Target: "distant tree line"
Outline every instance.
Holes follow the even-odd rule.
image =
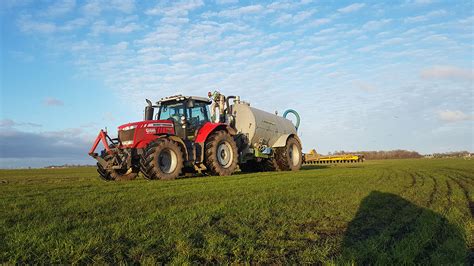
[[[334,155],[353,154],[360,154],[364,156],[367,160],[393,159],[401,159],[418,158],[422,158],[423,156],[417,152],[416,151],[400,150],[392,150],[390,151],[356,151],[352,152],[342,151],[336,151],[333,153]]]
[[[50,165],[43,168],[70,168],[87,167],[92,167],[96,165],[89,165],[73,164],[64,164],[62,165]]]

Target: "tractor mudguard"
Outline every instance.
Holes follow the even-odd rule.
[[[194,146],[199,150],[198,154],[200,154],[199,158],[196,158],[196,162],[202,163],[204,160],[204,151],[205,143],[208,137],[214,132],[218,130],[225,130],[232,136],[233,136],[237,133],[235,129],[224,123],[215,123],[207,122],[198,130],[195,141],[196,145]]]
[[[293,134],[284,134],[277,138],[277,139],[273,145],[272,144],[272,148],[283,147],[285,147],[287,142],[288,138],[293,137],[300,143],[301,146],[301,141],[297,135]]]
[[[207,122],[198,130],[197,135],[195,141],[197,143],[204,143],[207,139],[209,135],[218,130],[225,130],[231,134],[232,136],[236,134],[236,131],[228,125],[224,123],[215,123]]]

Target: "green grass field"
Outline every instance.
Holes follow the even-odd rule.
[[[435,264],[466,264],[474,262],[474,223],[473,218],[474,160],[448,159],[420,160],[389,160],[331,166],[308,166],[298,172],[273,172],[250,174],[238,174],[228,177],[207,177],[189,178],[172,181],[146,181],[142,179],[126,182],[106,182],[99,180],[94,168],[22,170],[0,170],[0,262],[17,263],[118,263],[226,263],[353,263],[405,264],[410,263]]]

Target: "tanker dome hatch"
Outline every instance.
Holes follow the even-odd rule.
[[[175,95],[173,96],[166,97],[159,99],[161,100],[156,103],[159,105],[160,105],[164,103],[177,102],[179,102],[187,100],[193,100],[199,102],[204,102],[210,104],[211,102],[211,100],[207,98],[196,96],[187,96],[179,95]]]

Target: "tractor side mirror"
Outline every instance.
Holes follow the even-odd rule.
[[[188,108],[194,108],[194,100],[188,100],[187,105]]]

